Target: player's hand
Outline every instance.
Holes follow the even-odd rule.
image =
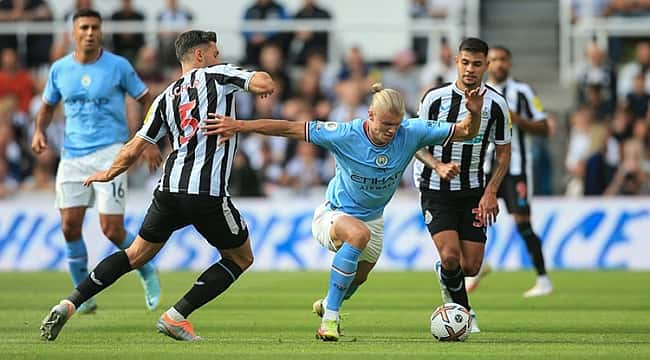
[[[113,179],[107,175],[108,171],[99,171],[92,174],[92,175],[85,179],[83,185],[87,187],[91,185],[94,182],[107,182]]]
[[[147,161],[149,170],[152,174],[159,167],[163,160],[162,155],[158,147],[158,146],[152,144],[145,147],[142,154],[143,158]]]
[[[482,221],[485,226],[489,226],[493,225],[496,221],[497,216],[499,212],[499,207],[496,195],[495,193],[486,190],[479,203],[479,215]]]
[[[444,180],[450,181],[460,173],[460,167],[455,163],[452,162],[448,163],[441,163],[437,164],[435,170],[438,175]]]
[[[472,90],[464,89],[464,93],[466,101],[466,108],[473,114],[480,114],[483,104],[484,95],[487,90],[483,90],[479,87]]]
[[[237,133],[237,121],[230,117],[219,114],[212,113],[208,113],[208,117],[201,126],[204,136],[217,135],[220,137],[218,143],[221,144],[229,139]]]
[[[33,136],[31,148],[34,153],[39,154],[43,152],[48,146],[47,142],[47,138],[43,132],[44,131],[36,130]]]

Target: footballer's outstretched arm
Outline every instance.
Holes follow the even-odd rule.
[[[205,136],[214,135],[220,135],[220,143],[225,141],[238,132],[246,133],[251,132],[257,133],[265,135],[285,137],[300,140],[306,140],[306,122],[299,122],[276,119],[262,119],[249,121],[235,120],[229,117],[217,114],[208,114],[208,118],[201,127]]]
[[[137,161],[142,154],[149,147],[157,146],[136,135],[128,142],[124,145],[108,170],[95,172],[84,181],[84,185],[87,186],[94,182],[107,182],[124,172]]]

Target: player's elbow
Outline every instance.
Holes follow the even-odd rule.
[[[272,93],[274,89],[274,83],[270,75],[266,72],[259,71],[255,73],[252,80],[252,84],[251,91],[260,94],[265,94]]]

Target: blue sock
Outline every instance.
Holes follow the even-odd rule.
[[[147,263],[137,269],[139,275],[143,278],[145,278],[156,271],[151,263]],[[123,242],[120,244],[119,248],[123,250],[127,249],[134,241],[136,236],[130,232],[126,231],[126,236]]]
[[[338,312],[344,297],[348,289],[356,274],[358,259],[362,250],[358,249],[347,243],[344,243],[334,257],[331,268],[329,289],[327,299],[326,309]]]
[[[87,266],[88,258],[86,247],[82,237],[78,239],[70,242],[66,242],[66,252],[67,254],[69,271],[75,288],[88,276],[88,270]]]

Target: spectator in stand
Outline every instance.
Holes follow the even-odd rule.
[[[605,195],[623,195],[627,196],[638,195],[645,195],[650,194],[650,181],[649,175],[643,167],[646,161],[643,145],[638,139],[629,139],[623,145],[623,161],[617,170],[612,181],[605,192]]]
[[[250,162],[246,154],[241,151],[237,151],[233,161],[233,165],[230,177],[229,191],[232,196],[243,197],[259,197],[264,196],[264,194],[260,177],[257,171],[251,167]]]
[[[0,109],[3,113],[3,117],[2,122],[5,123],[5,128],[9,133],[6,139],[6,146],[4,151],[7,168],[7,176],[11,179],[11,182],[17,186],[27,177],[30,175],[33,164],[33,158],[30,153],[29,146],[29,133],[31,124],[31,120],[26,112],[20,111],[18,105],[18,101],[15,95],[10,94],[0,98]]]
[[[464,0],[411,0],[410,17],[414,19],[437,19],[442,20],[446,19],[453,23],[461,23],[463,12],[465,7]],[[414,36],[412,40],[412,47],[416,54],[417,63],[422,64],[427,62],[427,55],[433,51],[428,46],[428,38],[424,36]]]
[[[314,51],[307,54],[304,72],[318,74],[319,78],[320,88],[323,95],[331,99],[334,97],[334,88],[337,81],[337,71],[332,64],[328,64],[326,59],[323,53],[319,51]]]
[[[367,106],[363,102],[364,93],[360,88],[358,83],[353,81],[343,81],[337,85],[338,102],[332,110],[330,114],[329,121],[340,122],[348,122],[359,118],[364,120],[367,116]]]
[[[419,105],[420,93],[419,81],[420,77],[420,72],[415,66],[415,54],[411,49],[406,49],[396,54],[392,60],[392,67],[384,72],[382,76],[382,83],[388,88],[392,88],[402,93],[406,103],[406,111],[411,114],[415,114]]]
[[[7,95],[14,95],[18,101],[18,108],[21,112],[28,113],[30,104],[34,91],[34,83],[29,72],[21,68],[19,64],[17,54],[15,50],[10,48],[6,48],[1,52],[0,59],[0,97],[4,97]]]
[[[245,58],[243,64],[254,65],[259,65],[260,53],[263,46],[269,42],[276,42],[282,49],[285,54],[288,43],[286,40],[286,34],[273,32],[243,32],[246,41]],[[289,17],[283,6],[272,0],[256,0],[253,5],[246,9],[244,16],[244,20],[286,19]]]
[[[138,33],[122,32],[120,33],[114,33],[112,39],[114,52],[127,58],[130,62],[134,62],[139,50],[144,46],[145,42],[144,33],[140,32]],[[120,9],[111,15],[111,20],[116,21],[145,21],[145,16],[134,8],[131,0],[122,0]]]
[[[650,2],[643,0],[610,0],[607,7],[604,12],[605,16],[623,16],[630,17],[643,16],[647,16],[650,10]]]
[[[301,97],[307,103],[311,106],[316,106],[320,101],[325,99],[321,91],[320,84],[320,77],[317,73],[310,71],[305,71],[302,75],[298,82],[298,85],[294,92],[296,95]]]
[[[75,3],[72,9],[69,9],[64,15],[63,19],[66,23],[66,29],[68,30],[68,34],[66,35],[64,40],[68,46],[71,39],[71,32],[73,28],[73,18],[74,14],[81,10],[94,9],[93,5],[92,0],[75,0]]]
[[[586,86],[585,91],[585,99],[584,104],[593,110],[594,118],[597,122],[604,122],[610,120],[612,115],[614,111],[614,107],[609,103],[604,100],[602,94],[602,88],[600,84],[591,84]]]
[[[301,65],[305,65],[306,55],[311,52],[316,51],[322,52],[327,58],[328,50],[328,32],[314,32],[307,30],[295,32],[290,46],[291,56],[295,63]],[[294,16],[294,18],[303,20],[308,19],[331,19],[330,13],[317,5],[315,0],[303,0],[303,6]]]
[[[625,105],[632,113],[636,119],[645,118],[648,112],[648,104],[650,101],[650,95],[646,90],[645,85],[646,81],[644,73],[640,73],[635,76],[634,80],[634,84],[633,91],[627,94],[626,97]]]
[[[577,66],[575,71],[576,77],[575,79],[577,87],[577,100],[578,104],[585,104],[587,96],[587,87],[591,85],[600,85],[601,93],[603,101],[610,109],[614,109],[617,103],[616,90],[616,73],[613,66],[607,57],[606,52],[600,48],[596,42],[592,41],[587,47],[585,51],[585,55],[586,59]]]
[[[457,71],[453,55],[453,51],[449,45],[447,39],[442,37],[438,56],[433,56],[431,61],[425,65],[421,72],[420,81],[419,80],[421,94],[425,92],[429,89],[446,83],[455,81],[457,76]]]
[[[604,17],[607,10],[610,0],[571,0],[572,18],[572,23],[575,23],[581,19],[595,17]]]
[[[587,107],[582,107],[572,114],[570,123],[571,127],[569,138],[569,142],[566,156],[565,165],[568,175],[568,179],[566,195],[571,196],[582,196],[584,192],[584,183],[585,165],[586,159],[592,154],[591,147],[591,133],[593,121],[593,113],[591,109]]]
[[[339,72],[337,77],[339,81],[349,80],[360,81],[367,81],[367,79],[370,74],[370,66],[365,61],[361,49],[357,46],[352,46],[348,51],[345,56],[343,65]]]
[[[310,143],[301,141],[296,144],[297,149],[295,154],[288,162],[283,175],[280,180],[280,185],[287,186],[293,189],[295,193],[300,193],[304,194],[308,192],[310,188],[323,185],[333,174],[333,172],[329,174],[326,172],[327,162],[317,157],[318,151],[316,146]]]
[[[19,183],[10,175],[9,166],[9,153],[12,151],[11,146],[13,142],[13,130],[11,121],[12,107],[11,101],[6,98],[0,98],[0,199],[11,195],[16,189]]]
[[[618,142],[609,135],[609,129],[603,124],[592,127],[591,138],[594,151],[585,161],[584,190],[584,196],[595,196],[602,195],[605,191],[612,178],[619,160]]]
[[[291,86],[291,81],[286,69],[282,50],[278,44],[274,43],[268,43],[263,45],[259,54],[260,56],[259,62],[261,70],[267,72],[272,78],[277,87],[274,93],[279,96],[281,100],[285,100],[290,96]]]
[[[637,43],[635,53],[635,60],[628,63],[621,67],[618,75],[617,94],[619,102],[623,102],[627,94],[633,91],[634,79],[637,75],[641,73],[645,75],[645,89],[647,93],[650,93],[650,41],[642,41]]]
[[[15,4],[14,0],[0,0],[0,23],[9,23],[19,21],[21,16],[21,9]],[[17,35],[15,34],[2,34],[0,37],[0,50],[7,48],[17,49],[18,44]]]
[[[159,42],[159,53],[161,65],[169,67],[178,68],[178,61],[176,57],[174,43],[178,34],[187,29],[193,20],[193,15],[190,11],[180,8],[178,0],[167,0],[166,6],[159,14],[157,18],[158,26],[165,27],[172,29],[165,29],[159,32],[158,38]]]
[[[428,52],[428,38],[424,36],[414,36],[412,39],[412,48],[416,53],[417,63],[422,64],[426,61]],[[410,17],[414,19],[425,19],[429,18],[428,0],[411,0],[410,13]]]
[[[53,20],[53,15],[47,3],[43,0],[0,0],[0,22],[9,22],[26,21],[33,22]],[[28,67],[35,67],[47,63],[49,59],[49,53],[53,38],[52,34],[29,34],[26,38],[26,63]],[[8,48],[17,49],[17,36],[13,34],[7,34],[5,35],[0,35],[0,49]]]
[[[614,114],[613,119],[611,123],[611,129],[612,135],[615,139],[621,143],[629,139],[633,136],[633,131],[634,127],[635,119],[631,111],[627,108],[623,106],[619,106]]]
[[[153,95],[156,95],[162,92],[167,87],[168,82],[164,75],[163,71],[158,60],[158,56],[156,50],[152,47],[144,46],[139,49],[134,66],[136,71],[142,80],[146,83]]]

